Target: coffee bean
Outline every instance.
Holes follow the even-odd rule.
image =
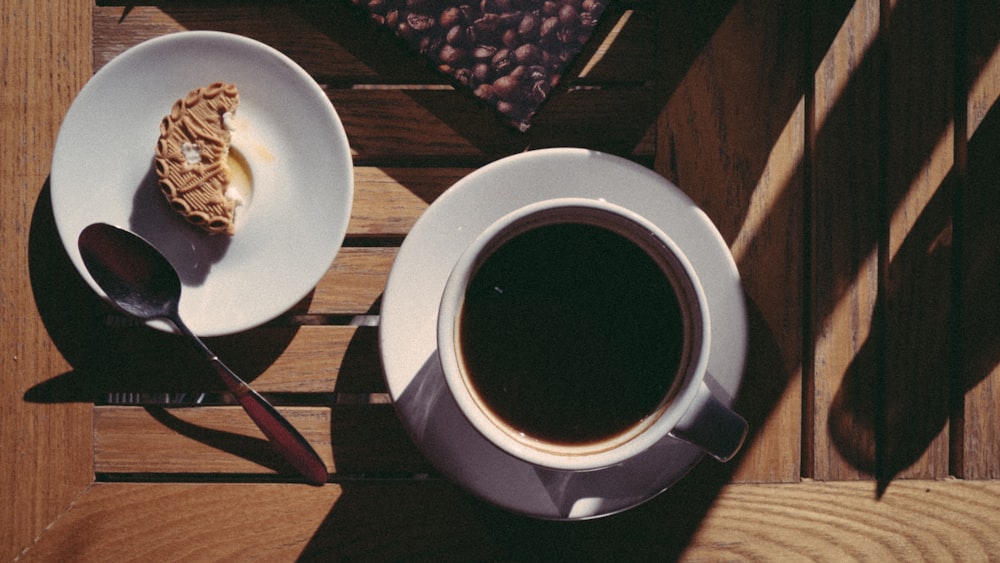
[[[540,27],[539,34],[540,38],[544,41],[554,39],[560,24],[558,16],[553,15],[544,19]]]
[[[481,84],[488,81],[492,78],[492,67],[488,64],[484,62],[480,62],[475,64],[472,70],[472,74],[475,81]]]
[[[469,35],[467,29],[460,25],[455,25],[448,29],[446,36],[446,41],[450,46],[461,47],[468,43]]]
[[[427,31],[434,27],[436,22],[433,17],[425,14],[417,13],[409,13],[406,19],[411,28],[416,31]]]
[[[507,48],[502,48],[496,52],[491,61],[494,71],[499,75],[508,74],[516,65],[516,61],[511,50]]]
[[[442,63],[446,64],[453,67],[460,67],[465,61],[467,54],[465,50],[454,46],[450,44],[446,44],[441,47],[438,55]]]
[[[471,87],[478,83],[474,76],[473,72],[470,68],[461,67],[451,71],[456,81],[465,86]],[[448,66],[447,64],[442,66]]]
[[[518,25],[517,32],[523,41],[530,42],[538,38],[541,26],[541,19],[539,15],[532,12],[529,12],[523,16]]]
[[[571,5],[567,4],[562,6],[559,11],[558,16],[560,24],[564,27],[576,26],[579,25],[579,11]]]
[[[509,48],[513,49],[520,45],[521,43],[520,39],[515,29],[506,29],[503,33],[501,37],[501,41],[503,45]]]
[[[481,99],[488,102],[495,102],[498,97],[492,84],[481,84],[474,89],[474,94]]]
[[[474,28],[476,32],[482,34],[485,36],[492,34],[496,32],[499,24],[499,15],[491,13],[482,14],[482,15],[474,21]]]
[[[399,23],[399,10],[393,9],[386,12],[385,17],[385,25],[392,29],[396,28]]]
[[[438,19],[439,25],[443,28],[449,29],[462,24],[463,23],[463,12],[457,7],[453,6],[444,9]]]
[[[394,30],[396,34],[435,61],[439,69],[451,75],[458,83],[470,87],[480,99],[496,104],[498,111],[516,119],[523,118],[548,96],[562,71],[586,40],[608,0],[446,0],[352,0],[353,4],[366,8],[373,20]]]
[[[496,79],[493,84],[493,88],[499,98],[504,101],[511,102],[518,100],[520,97],[520,83],[519,79],[511,75],[506,75]]]
[[[477,45],[473,51],[473,57],[478,61],[490,61],[497,52],[497,48],[489,45]]]

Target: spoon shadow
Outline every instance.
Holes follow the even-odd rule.
[[[147,406],[143,409],[155,420],[172,431],[203,444],[254,463],[283,475],[298,477],[298,472],[278,454],[273,449],[267,440],[204,427],[186,421],[169,412],[168,408]]]

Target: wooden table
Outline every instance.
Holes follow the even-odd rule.
[[[205,6],[165,2],[159,7],[96,6],[90,1],[2,0],[2,97],[0,265],[0,544],[3,558],[25,560],[572,559],[749,559],[998,560],[1000,503],[1000,222],[995,218],[1000,202],[1000,8],[909,1],[810,2],[749,0],[696,3],[636,0],[612,2],[594,40],[525,134],[513,130],[369,25],[345,0]],[[737,408],[752,424],[748,447],[729,465],[704,462],[679,485],[636,509],[592,522],[537,522],[484,505],[439,476],[411,444],[388,402],[376,351],[378,300],[396,250],[413,222],[451,183],[487,162],[528,149],[570,145],[608,151],[649,166],[681,186],[719,226],[740,268],[751,307],[751,357]],[[300,484],[190,351],[174,337],[124,323],[90,292],[70,264],[54,227],[47,178],[55,135],[69,104],[94,71],[127,48],[147,38],[186,29],[218,29],[257,38],[289,54],[322,83],[345,123],[356,165],[356,201],[347,241],[332,268],[308,297],[268,326],[209,341],[221,357],[270,397],[313,443],[331,469],[331,482],[320,488]],[[163,406],[154,400],[163,393],[205,394],[204,405]]]

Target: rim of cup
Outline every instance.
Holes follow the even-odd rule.
[[[497,447],[511,455],[534,465],[559,470],[591,470],[618,464],[644,451],[665,437],[690,407],[706,370],[710,345],[710,321],[707,302],[696,273],[685,255],[672,239],[656,225],[635,212],[602,199],[571,198],[545,200],[519,208],[498,219],[477,236],[463,252],[450,273],[441,298],[437,326],[438,354],[447,384],[460,409],[473,427]],[[638,245],[657,263],[671,284],[681,306],[685,335],[681,361],[670,389],[652,413],[629,428],[609,438],[583,444],[556,444],[526,435],[503,420],[487,407],[465,375],[458,336],[466,287],[489,256],[504,244],[520,234],[543,226],[562,223],[582,223],[606,228]]]

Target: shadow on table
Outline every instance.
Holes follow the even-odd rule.
[[[154,419],[184,435],[286,474],[295,474],[262,440],[198,427],[173,417],[168,410],[155,406],[169,396],[223,393],[225,388],[214,371],[184,338],[136,323],[119,313],[95,293],[76,270],[64,248],[56,228],[51,203],[51,188],[46,184],[42,189],[34,210],[28,242],[29,270],[36,306],[51,340],[71,367],[70,371],[57,375],[26,390],[23,396],[25,401],[38,403],[89,402],[102,403],[116,397],[125,404],[147,405],[147,410]],[[251,382],[280,356],[296,333],[296,327],[264,328],[204,340],[242,378]]]
[[[337,0],[330,2],[301,2],[271,6],[253,4],[239,9],[237,17],[221,18],[208,9],[183,3],[161,8],[185,30],[212,29],[241,34],[263,41],[289,55],[325,87],[334,105],[338,106],[357,162],[406,166],[475,166],[529,149],[557,146],[582,147],[617,154],[651,164],[657,117],[665,101],[735,4],[736,0],[706,3],[610,2],[584,51],[572,61],[562,80],[541,107],[526,134],[515,129],[465,87],[457,85],[387,29],[375,25],[351,0]],[[130,15],[125,13],[119,23],[129,24]],[[281,32],[295,27],[295,35]]]
[[[50,187],[46,184],[42,189],[34,210],[28,242],[29,269],[36,305],[48,334],[72,369],[25,391],[24,400],[35,402],[91,402],[104,400],[108,394],[119,392],[150,393],[203,392],[222,391],[224,387],[202,357],[181,337],[137,324],[116,311],[93,291],[75,268],[66,252],[56,228],[51,203]],[[209,346],[243,378],[250,382],[279,357],[294,335],[295,328],[277,329],[263,327],[228,336],[205,339]]]
[[[643,504],[621,513],[588,521],[562,522],[540,520],[507,512],[473,497],[433,472],[417,479],[366,479],[337,481],[343,492],[300,556],[301,561],[315,561],[352,557],[381,560],[419,556],[437,560],[671,560],[680,555],[693,538],[723,487],[730,483],[742,460],[738,457],[726,465],[704,458],[693,470],[670,489]],[[757,439],[774,403],[781,397],[790,379],[775,339],[758,309],[751,303],[749,309],[751,339],[745,384],[734,407],[751,425],[748,445]],[[371,456],[406,448],[407,437],[401,434],[399,444],[354,450],[334,449],[338,475],[364,474],[372,468]],[[355,412],[349,420],[335,421],[331,431],[335,444],[340,436],[359,431]],[[398,461],[381,460],[381,466],[400,468]],[[385,431],[372,434],[385,441]]]
[[[664,149],[657,167],[702,205],[731,245],[739,235],[776,144],[809,89],[816,63],[808,54],[825,52],[854,2],[839,1],[825,7],[818,21],[811,21],[810,4],[799,0],[770,0],[703,4],[639,2],[636,9],[656,11],[651,17],[666,31],[651,40],[658,44],[630,62],[653,72],[650,84],[605,82],[594,106],[582,103],[593,84],[558,92],[543,106],[527,135],[513,131],[469,96],[454,92],[405,90],[405,96],[434,121],[427,128],[448,134],[449,140],[427,139],[428,146],[448,141],[465,151],[456,157],[393,141],[412,135],[411,124],[388,122],[374,109],[362,115],[346,115],[348,133],[362,163],[373,163],[393,175],[394,166],[473,166],[530,148],[569,144],[633,157],[637,146],[647,144],[640,159],[652,165],[652,151]],[[408,489],[430,505],[412,508],[404,496],[373,500],[375,484],[343,482],[344,493],[314,536],[302,559],[323,559],[323,555],[352,553],[423,533],[440,539],[441,554],[470,528],[474,543],[487,547],[470,559],[606,558],[627,552],[667,559],[680,553],[696,532],[723,485],[729,481],[740,459],[726,466],[703,463],[675,487],[650,502],[625,513],[590,522],[541,522],[504,513],[460,495],[441,499],[419,495],[419,483]],[[801,363],[802,342],[783,333],[801,321],[800,302],[789,307],[772,299],[751,310],[751,362],[736,408],[759,433],[786,391],[791,377],[786,366]],[[318,31],[373,70],[375,77],[322,77],[326,82],[343,87],[337,80],[386,86],[399,85],[396,70],[415,76],[406,66],[421,61],[407,57],[390,36],[359,32],[361,17],[341,5],[324,6],[305,6],[298,12],[309,34]],[[800,273],[786,272],[789,248],[800,253],[801,228],[761,237],[767,247],[739,267],[754,280],[750,298],[785,285],[801,286]],[[804,205],[801,181],[807,167],[800,161],[791,166],[791,181],[773,188],[777,199],[762,219],[759,234],[772,233],[786,223],[800,227]],[[185,27],[205,25],[184,11],[164,8]],[[426,514],[448,514],[452,510],[463,516],[440,523],[421,523]],[[674,106],[649,149],[649,135],[673,100]],[[336,452],[337,468],[348,468],[361,460]],[[611,36],[612,23],[603,21],[595,39],[599,43]],[[415,81],[441,84],[441,79],[428,69]],[[258,27],[232,22],[229,31],[246,32]],[[629,34],[640,20],[636,17],[617,32]],[[687,103],[699,104],[705,117],[688,110]],[[603,62],[628,60],[611,53]],[[333,440],[348,427],[334,426]],[[427,201],[430,197],[415,186],[413,192]],[[413,545],[426,546],[434,542],[422,538]],[[333,98],[349,95],[332,89]],[[623,41],[611,44],[611,49],[624,47]],[[395,178],[406,186],[407,177]]]
[[[719,487],[719,480],[686,481],[648,503],[623,513],[595,520],[576,522],[541,521],[508,513],[475,500],[445,481],[418,483],[345,483],[341,496],[299,557],[298,561],[361,560],[518,561],[669,561],[678,559],[697,531],[714,495],[703,492]]]
[[[1000,314],[1000,223],[995,219],[1000,200],[997,184],[1000,177],[1000,105],[994,105],[970,138],[965,169],[953,169],[926,206],[889,266],[885,295],[876,304],[877,323],[883,323],[882,333],[876,331],[863,345],[832,402],[828,428],[840,451],[852,464],[877,476],[880,495],[894,477],[920,460],[950,422],[949,451],[939,456],[950,460],[948,472],[963,476],[967,457],[975,458],[978,452],[966,450],[966,433],[983,414],[972,410],[994,407],[978,401],[966,413],[965,396],[1000,364],[1000,339],[996,338]],[[901,341],[892,331],[901,333],[908,338]],[[990,435],[969,438],[991,440]]]
[[[703,4],[646,2],[630,3],[609,2],[589,42],[564,71],[562,79],[539,109],[526,133],[516,130],[472,94],[471,88],[456,84],[454,93],[432,88],[409,88],[402,91],[435,121],[434,127],[460,152],[470,147],[478,152],[479,157],[457,157],[459,163],[481,163],[529,149],[568,146],[599,150],[651,163],[649,142],[655,138],[653,131],[665,96],[672,92],[736,1],[728,0]],[[363,11],[344,7],[306,7],[300,8],[301,17],[325,33],[378,75],[377,80],[396,81],[401,68],[424,84],[451,83],[432,64],[384,28],[374,25]],[[368,33],[343,31],[345,22]],[[441,155],[428,154],[424,159],[430,162]],[[359,148],[362,158],[368,156],[364,147]],[[353,135],[364,140],[363,133]]]
[[[543,108],[528,136],[507,130],[487,112],[459,107],[457,95],[429,92],[408,94],[461,140],[479,150],[478,159],[419,162],[460,166],[560,141],[619,153],[631,151],[672,101],[703,105],[718,122],[704,121],[682,104],[665,118],[655,143],[664,149],[657,167],[700,202],[730,244],[740,237],[757,190],[779,138],[804,97],[811,93],[819,63],[855,3],[842,1],[821,5],[791,0],[742,2],[728,3],[701,22],[685,7],[662,6],[661,18],[696,24],[664,61],[663,79],[641,110],[624,113],[630,121],[619,129],[613,112],[603,116],[587,115],[588,131],[576,129],[571,108],[563,113],[559,104],[570,101],[570,94],[555,95]],[[996,313],[996,260],[974,257],[997,255],[995,223],[979,215],[959,227],[983,235],[980,239],[964,236],[961,267],[964,331],[971,338],[958,349],[976,352],[966,360],[967,370],[942,395],[947,406],[942,416],[940,386],[931,369],[892,379],[878,369],[886,336],[882,332],[856,356],[835,399],[830,420],[819,421],[817,433],[828,432],[848,464],[863,471],[874,470],[876,455],[881,456],[880,487],[927,449],[966,391],[996,366],[998,355],[990,321]],[[877,166],[863,169],[849,149],[873,124],[859,105],[871,100],[862,94],[880,86],[881,54],[891,41],[927,42],[927,35],[908,28],[908,22],[929,18],[921,4],[911,0],[897,3],[890,15],[896,35],[876,38],[869,51],[855,53],[857,69],[820,124],[805,122],[810,151],[790,167],[790,180],[775,179],[774,196],[750,241],[739,241],[751,251],[739,266],[749,282],[751,298],[763,296],[777,284],[807,285],[796,273],[782,270],[796,264],[808,242],[798,245],[817,200],[837,204],[851,200],[856,191],[884,189]],[[563,539],[584,551],[606,555],[633,541],[632,529],[643,532],[641,553],[680,554],[732,471],[732,465],[709,470],[702,463],[688,479],[656,499],[627,513],[601,520],[572,524],[536,522],[498,512],[459,495],[440,501],[433,513],[445,513],[453,506],[462,515],[455,536],[470,528],[503,559],[536,553],[562,555],[558,542]],[[801,309],[771,300],[752,318],[751,352],[765,369],[748,372],[740,402],[758,429],[772,413],[788,382],[786,365],[801,365],[803,350],[813,351],[816,344],[788,338],[787,327],[801,324]],[[947,186],[934,199],[888,270],[887,289],[904,292],[883,294],[878,313],[894,320],[912,287],[939,301],[943,253],[947,239],[939,210],[948,205]],[[344,494],[316,534],[304,557],[349,550],[353,542],[376,549],[385,536],[449,532],[447,525],[412,523],[422,515],[419,508],[406,509],[405,503],[384,522],[368,515],[371,529],[359,530],[353,519],[363,521],[372,501],[363,484],[344,483]],[[398,59],[396,47],[386,38],[373,40],[355,29],[357,21],[339,7],[330,12],[303,7],[303,18],[378,72],[385,61]],[[878,250],[887,224],[860,232],[850,259],[833,273],[837,284],[820,296],[805,295],[813,327],[822,326],[845,297],[869,254]],[[892,163],[894,182],[904,186],[916,178],[950,123],[936,114],[920,121],[925,128],[908,141],[913,153],[903,162]],[[925,346],[917,358],[959,346],[940,339],[948,331],[932,324],[943,317],[932,301],[932,314],[922,320],[935,335],[899,351]],[[818,162],[843,169],[841,180],[812,186],[813,194],[804,193],[805,175],[814,172]],[[881,206],[852,209],[858,217],[893,213],[905,205],[906,190],[890,191]],[[998,208],[991,192],[981,188],[975,193],[983,213]],[[926,418],[918,425],[893,426],[892,416],[915,414]],[[978,166],[970,144],[970,187]],[[911,274],[925,265],[930,277],[923,281]],[[683,84],[696,66],[702,72],[691,85]],[[849,428],[870,430],[869,436],[836,427],[846,421]],[[393,513],[390,497],[380,513]],[[442,537],[443,547],[457,542],[453,537]],[[786,222],[802,229],[780,230]],[[668,538],[656,534],[666,529],[674,530]],[[933,98],[935,87],[920,90]],[[600,135],[618,129],[610,140]],[[926,399],[936,401],[924,412]],[[876,155],[887,147],[875,145]],[[984,123],[984,132],[997,129]]]

